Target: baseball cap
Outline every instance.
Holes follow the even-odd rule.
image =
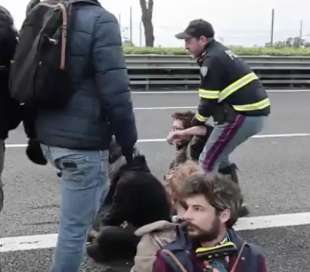
[[[209,38],[213,38],[214,36],[214,30],[211,24],[208,22],[202,19],[197,19],[191,21],[186,29],[182,32],[175,35],[176,38],[181,39],[185,39],[193,37],[198,38],[201,36],[205,36]]]

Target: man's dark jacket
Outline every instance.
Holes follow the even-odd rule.
[[[9,84],[8,82],[10,61],[13,57],[17,42],[17,33],[13,25],[13,20],[11,16],[7,10],[0,5],[0,139],[6,139],[9,130],[15,128],[18,124],[21,118],[19,105],[16,101],[10,98],[9,91]]]
[[[74,93],[66,107],[60,110],[38,110],[36,121],[36,133],[40,142],[48,145],[74,149],[87,149],[91,150],[102,149],[107,149],[109,145],[111,134],[115,134],[117,142],[124,148],[130,148],[136,141],[137,135],[130,93],[128,77],[122,50],[120,31],[116,18],[102,7],[96,0],[78,1],[73,6],[69,49],[70,59],[70,71]]]
[[[244,247],[238,261],[237,254],[230,256],[229,267],[229,271],[232,271],[233,267],[237,261],[234,272],[267,272],[267,270],[265,258],[261,250],[258,246],[251,244],[245,243],[237,234],[233,229],[228,229],[228,235],[230,239],[236,246],[238,250],[238,255],[244,243]],[[174,253],[177,258],[185,268],[186,268],[188,272],[204,272],[201,261],[198,261],[197,257],[194,256],[193,251],[193,247],[192,243],[188,238],[184,231],[178,228],[178,237],[176,241],[169,244],[163,248],[169,250]],[[172,259],[161,250],[157,254],[157,258],[154,264],[153,272],[181,272],[181,271]]]

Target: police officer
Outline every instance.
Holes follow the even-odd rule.
[[[206,173],[221,171],[227,174],[235,175],[235,172],[229,160],[230,153],[238,146],[252,136],[261,131],[266,120],[270,112],[270,101],[264,88],[255,73],[239,58],[230,50],[214,39],[214,29],[210,23],[201,19],[197,19],[190,22],[185,31],[176,35],[176,38],[185,40],[185,47],[197,61],[200,67],[201,84],[198,92],[200,100],[196,114],[192,122],[195,125],[204,124],[211,117],[213,117],[215,127],[208,140],[199,159],[200,164]]]

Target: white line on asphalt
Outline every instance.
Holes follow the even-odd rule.
[[[303,137],[309,137],[310,135],[310,133],[293,133],[289,134],[270,134],[256,135],[251,138],[257,139],[274,138],[284,138]],[[166,142],[166,138],[155,138],[153,139],[140,139],[139,138],[138,143],[149,143]],[[27,144],[6,144],[6,148],[23,148],[27,147]]]
[[[33,250],[50,248],[54,248],[56,246],[57,234],[43,234],[45,235],[40,235],[22,236],[16,237],[0,238],[0,252],[9,252],[16,251]]]
[[[235,227],[236,230],[251,230],[264,229],[284,227],[290,227],[310,224],[310,212],[306,213],[285,214],[264,216],[240,218]],[[32,250],[52,248],[56,247],[57,234],[46,234],[42,235],[23,236],[15,237],[0,238],[0,252],[8,252],[17,251]]]
[[[284,214],[264,216],[254,217],[248,217],[240,218],[237,223],[235,227],[236,230],[250,230],[265,229],[281,227],[290,227],[295,226],[306,225],[310,224],[310,212],[306,212],[308,213],[302,213]]]
[[[250,137],[256,139],[273,138],[283,138],[300,137],[309,137],[310,135],[310,133],[294,133],[290,134],[273,134],[257,135]],[[142,139],[138,140],[138,142],[143,143],[164,142],[167,140],[164,138],[160,138],[156,139]]]
[[[156,94],[193,94],[198,92],[194,90],[189,91],[183,90],[185,91],[180,90],[176,90],[174,91],[133,91],[130,93],[135,94],[141,95],[147,94],[145,95]],[[290,90],[292,89],[288,89],[286,90],[267,90],[268,93],[305,93],[310,92],[310,89],[296,89]]]
[[[273,134],[257,135],[250,137],[256,139],[273,138],[284,138],[301,137],[309,137],[310,135],[310,133],[294,133],[290,134]],[[137,141],[140,143],[151,143],[162,142],[166,142],[166,138],[160,138],[156,139],[141,139]]]

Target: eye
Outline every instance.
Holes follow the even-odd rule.
[[[203,207],[199,206],[193,206],[193,210],[195,211],[199,211],[199,212],[204,210]]]

